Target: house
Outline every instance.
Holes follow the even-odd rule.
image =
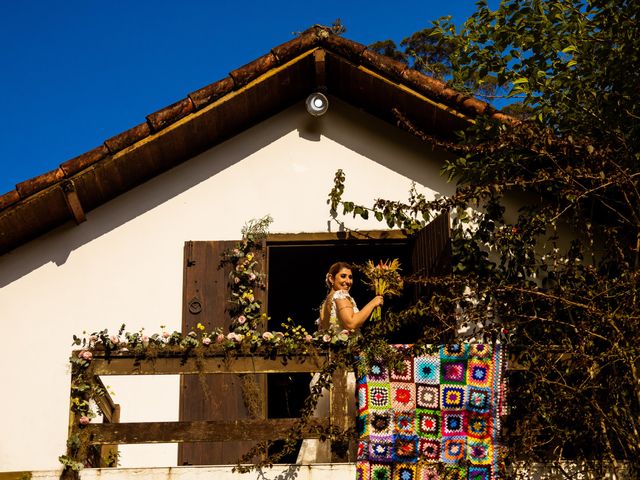
[[[69,417],[69,358],[72,335],[105,329],[115,333],[124,322],[128,331],[182,330],[205,315],[190,308],[192,299],[207,305],[208,299],[196,298],[189,282],[191,255],[216,255],[239,235],[245,221],[268,214],[274,218],[267,253],[269,315],[275,318],[286,315],[311,324],[324,291],[324,272],[333,260],[400,257],[410,263],[409,240],[392,232],[379,231],[373,238],[342,232],[331,218],[325,201],[337,169],[346,171],[349,197],[366,204],[378,197],[405,199],[413,181],[426,196],[451,193],[454,187],[439,176],[439,168],[448,154],[396,126],[395,107],[423,131],[446,139],[481,115],[500,116],[489,105],[451,90],[442,83],[372,51],[361,45],[316,26],[221,79],[150,115],[141,123],[49,172],[27,180],[0,197],[0,315],[4,340],[0,353],[2,396],[0,412],[0,472],[31,472],[59,470],[58,456],[65,452]],[[190,415],[180,397],[180,378],[173,376],[110,378],[107,383],[122,406],[121,421],[174,421]],[[121,466],[165,467],[178,465],[176,444],[122,446]],[[323,116],[312,116],[305,110],[305,98],[316,90],[327,94],[330,109]],[[224,291],[224,277],[211,272],[212,290]],[[375,224],[352,220],[349,227],[365,229],[380,228]],[[224,313],[224,298],[207,312]]]

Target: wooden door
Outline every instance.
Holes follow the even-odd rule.
[[[236,241],[190,241],[185,243],[184,253],[183,300],[182,332],[197,331],[196,326],[199,322],[209,331],[220,326],[226,334],[229,330],[231,319],[227,311],[229,297],[228,282],[230,267],[221,267],[221,258],[225,250],[235,246]],[[242,395],[242,379],[237,375],[182,375],[180,386],[180,420],[220,420],[227,421],[250,417]],[[232,464],[253,446],[253,442],[228,441],[186,444],[180,444],[178,452],[178,465],[203,465]],[[253,375],[254,379],[259,384],[263,400],[265,382],[262,375]],[[260,415],[264,418],[266,409],[264,400]],[[256,296],[262,300],[265,292],[256,292]]]
[[[452,260],[450,230],[449,212],[447,211],[441,214],[414,235],[412,237],[409,244],[410,252],[412,274],[425,277],[446,275],[452,272]],[[417,285],[414,291],[414,302],[429,292],[423,286]]]

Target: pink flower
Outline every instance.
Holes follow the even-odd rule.
[[[252,282],[253,281],[256,279],[256,275],[253,273],[252,272],[249,276],[249,278]]]
[[[225,338],[226,337],[222,334],[218,334],[216,338],[216,342],[219,343],[223,342]]]
[[[310,343],[313,339],[313,338],[310,334],[306,334],[305,337],[305,342]]]
[[[247,319],[246,318],[244,315],[240,315],[237,320],[239,322],[237,323],[243,324],[245,323]]]
[[[322,338],[323,341],[327,343],[331,341],[331,336],[328,334],[324,334]]]
[[[93,356],[91,351],[83,350],[79,352],[78,357],[82,359],[87,361],[91,361]]]
[[[142,338],[142,344],[146,347],[149,343],[149,337],[147,335],[143,335]]]
[[[349,335],[350,333],[350,331],[346,329],[343,329],[340,333],[340,335]]]
[[[202,343],[207,346],[211,344],[211,339],[208,337],[206,337],[202,339]]]
[[[110,336],[110,340],[112,344],[117,345],[120,341],[119,337],[115,335],[111,335],[113,336]]]
[[[272,340],[274,337],[274,335],[270,332],[267,331],[262,334],[262,338],[265,340]]]
[[[84,415],[79,418],[79,424],[84,426],[89,424],[91,420],[90,419],[88,416]]]
[[[162,337],[164,338],[168,338],[170,337],[170,333],[167,331],[163,331],[162,333]]]
[[[233,341],[237,341],[236,334],[233,332],[232,332],[228,334],[226,338],[229,340]]]

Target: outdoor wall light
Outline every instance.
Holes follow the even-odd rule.
[[[323,94],[319,92],[314,92],[307,97],[305,104],[307,110],[310,115],[315,116],[320,116],[324,114],[328,109],[329,103],[327,97]]]

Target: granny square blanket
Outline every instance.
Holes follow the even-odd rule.
[[[396,361],[391,369],[389,364],[374,358],[361,358],[358,363],[356,384],[358,444],[357,480],[493,480],[501,478],[499,438],[501,419],[504,403],[504,347],[499,344],[455,344],[429,348],[428,353],[414,355],[411,345],[393,345],[402,355],[401,365]]]

